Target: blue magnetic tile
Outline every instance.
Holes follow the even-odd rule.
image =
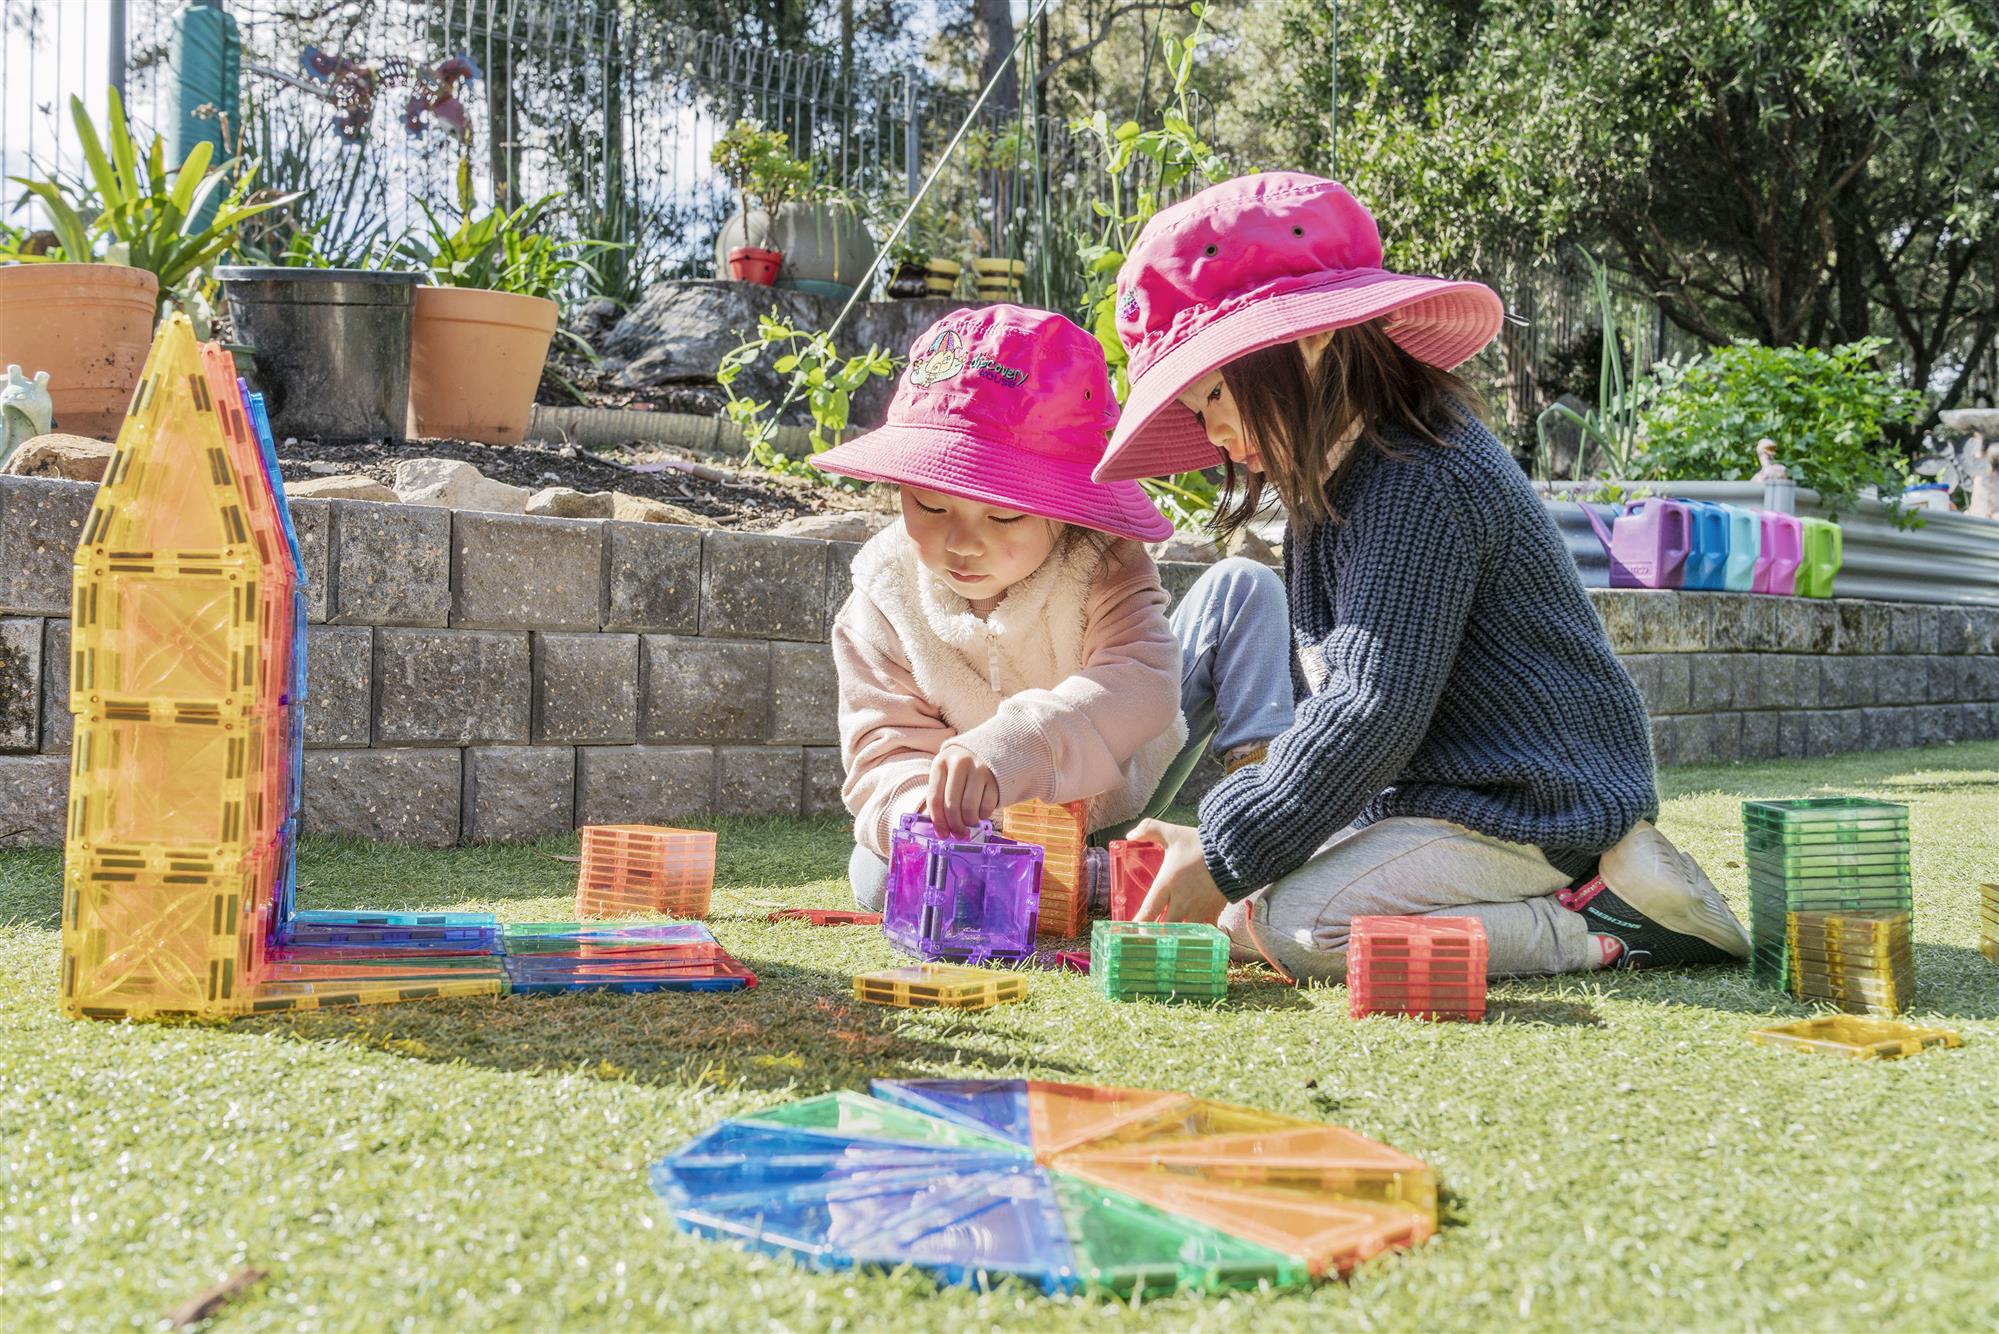
[[[250,392],[246,381],[238,378],[238,387],[246,405],[246,415],[253,425],[259,446],[263,472],[276,506],[290,551],[294,576],[301,587],[307,582],[300,549],[284,492],[280,466],[275,453],[275,443],[270,427],[264,394]]]
[[[869,1089],[874,1096],[921,1112],[1002,1136],[1012,1142],[1031,1147],[1033,1142],[1026,1080],[873,1080]]]
[[[1018,1155],[976,1153],[949,1146],[928,1146],[845,1139],[823,1133],[726,1121],[653,1166],[651,1185],[674,1209],[696,1202],[770,1194],[870,1172],[921,1171],[942,1174],[1004,1169],[1019,1163]]]

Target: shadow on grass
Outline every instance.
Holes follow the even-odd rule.
[[[859,1004],[850,998],[850,977],[796,965],[758,963],[759,986],[736,993],[579,994],[437,1001],[319,1011],[238,1021],[234,1027],[315,1042],[344,1042],[410,1059],[469,1065],[508,1073],[583,1076],[653,1086],[764,1090],[860,1088],[871,1078],[917,1077],[940,1068],[1006,1063],[1012,1053],[1009,1035],[948,1017]],[[1071,1073],[1081,1068],[1043,1057],[1040,1064]]]
[[[1559,1027],[1604,1027],[1603,1021],[1592,1006],[1578,1001],[1560,999],[1492,1000],[1488,1002],[1485,1021],[1536,1026]]]

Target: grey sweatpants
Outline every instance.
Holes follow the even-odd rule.
[[[1570,879],[1548,862],[1538,847],[1508,843],[1438,819],[1396,817],[1338,833],[1297,870],[1225,911],[1220,923],[1238,946],[1248,947],[1296,980],[1344,980],[1350,919],[1367,915],[1451,915],[1477,918],[1485,925],[1491,976],[1581,972],[1593,957],[1584,919],[1553,897]]]

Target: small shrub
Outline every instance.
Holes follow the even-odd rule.
[[[1793,480],[1818,492],[1830,510],[1851,509],[1863,487],[1876,486],[1884,500],[1895,503],[1907,478],[1906,462],[1885,436],[1886,427],[1916,421],[1924,407],[1920,393],[1894,383],[1877,363],[1886,339],[1872,338],[1828,350],[1792,347],[1771,348],[1744,339],[1681,364],[1661,363],[1641,385],[1642,475],[1665,480],[1707,479],[1745,480],[1759,469],[1755,445],[1765,437],[1777,442],[1777,456]]]

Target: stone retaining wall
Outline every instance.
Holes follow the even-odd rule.
[[[845,591],[855,544],[636,523],[506,516],[369,502],[296,500],[292,508],[310,580],[304,820],[309,831],[432,844],[554,835],[582,823],[838,812],[841,781],[828,627]],[[1648,703],[1661,762],[1721,761],[1894,747],[1999,736],[1999,609],[1596,590],[1591,596]],[[70,558],[94,490],[87,484],[0,476],[0,843],[59,843],[67,778]],[[1163,566],[1169,589],[1182,593],[1204,567]]]

